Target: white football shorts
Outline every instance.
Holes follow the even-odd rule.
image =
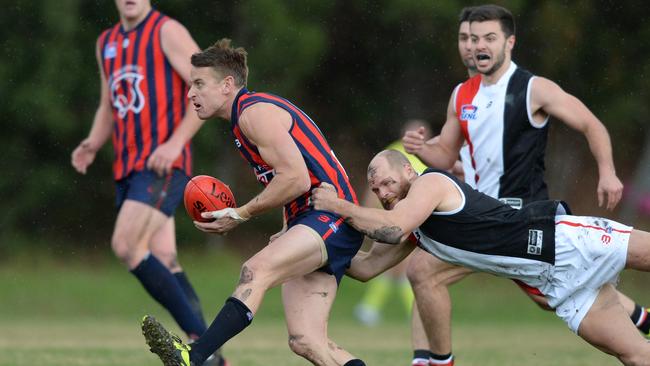
[[[593,304],[602,286],[608,283],[616,285],[619,274],[625,267],[629,239],[632,228],[614,221],[593,217],[562,215],[557,215],[555,222],[555,246],[556,254],[554,272],[549,283],[541,290],[546,296],[550,306],[556,309],[556,314],[566,322],[571,330],[577,333],[579,325]]]

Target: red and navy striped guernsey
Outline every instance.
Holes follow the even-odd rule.
[[[112,140],[114,148],[113,172],[115,181],[124,178],[132,172],[144,169],[148,157],[156,147],[168,140],[185,115],[187,104],[186,96],[188,87],[184,81],[173,68],[163,52],[160,38],[161,26],[171,18],[153,9],[143,21],[130,31],[124,31],[120,23],[104,31],[98,39],[102,71],[106,79],[110,95],[114,125]],[[180,156],[172,166],[183,170],[191,175],[191,149],[189,142],[184,147]]]
[[[237,147],[243,158],[249,162],[253,169],[259,182],[267,186],[274,176],[274,168],[264,161],[255,145],[248,140],[241,130],[238,124],[239,117],[245,109],[257,103],[269,103],[277,106],[285,110],[291,115],[292,125],[289,132],[305,161],[311,181],[311,188],[319,186],[321,182],[326,182],[335,186],[339,197],[354,203],[358,204],[356,194],[351,185],[347,174],[314,121],[301,110],[286,99],[267,93],[251,92],[243,88],[234,101],[231,120],[232,133]],[[302,213],[312,209],[309,205],[311,190],[285,205],[285,214],[288,223]]]

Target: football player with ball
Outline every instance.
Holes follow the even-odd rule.
[[[201,365],[208,355],[250,325],[268,289],[281,285],[290,349],[315,365],[361,366],[365,364],[329,339],[327,332],[329,312],[336,296],[338,284],[362,242],[363,235],[344,222],[343,218],[329,212],[314,210],[310,203],[311,189],[324,182],[332,185],[340,198],[357,205],[357,198],[345,171],[316,124],[304,112],[287,100],[271,94],[248,91],[246,87],[248,70],[245,49],[231,47],[230,39],[222,39],[210,47],[192,56],[191,87],[188,95],[200,119],[219,117],[230,122],[236,146],[252,168],[258,180],[265,188],[255,197],[243,205],[202,213],[202,217],[216,219],[209,222],[195,221],[196,228],[209,233],[223,234],[273,208],[284,207],[284,228],[272,237],[266,246],[243,264],[238,284],[206,332],[191,345],[185,345],[150,316],[144,317],[142,327],[147,343],[166,365]]]

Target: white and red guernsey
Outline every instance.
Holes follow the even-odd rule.
[[[475,171],[474,177],[465,177],[470,184],[474,181],[476,189],[488,195],[499,199],[517,209],[530,202],[548,199],[547,187],[544,178],[545,165],[544,160],[548,129],[548,118],[541,123],[537,123],[533,120],[530,108],[530,97],[532,81],[536,76],[511,62],[510,67],[495,85],[482,85],[480,74],[457,86],[454,92],[454,111],[458,117],[463,135],[469,147],[472,165]]]

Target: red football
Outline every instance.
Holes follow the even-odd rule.
[[[201,217],[201,213],[223,209],[229,207],[236,208],[236,203],[234,197],[229,187],[224,183],[218,179],[207,175],[200,175],[192,178],[187,184],[184,191],[184,205],[189,216],[194,220],[202,222],[207,222],[214,220]]]

